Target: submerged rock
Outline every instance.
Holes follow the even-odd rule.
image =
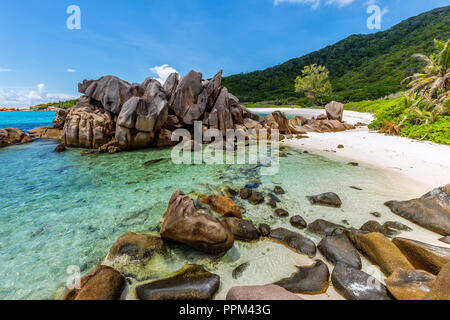
[[[5,129],[0,129],[0,148],[5,147],[12,145],[29,143],[33,142],[33,139],[24,132],[22,130],[13,128],[7,128]]]
[[[270,235],[271,231],[271,227],[269,225],[265,224],[260,224],[258,229],[259,229],[260,232],[263,237],[268,237]]]
[[[450,244],[450,236],[448,236],[446,237],[441,238],[438,240],[444,243],[449,244]]]
[[[249,286],[235,287],[231,288],[227,295],[226,300],[231,301],[278,301],[299,300],[303,300],[303,299],[279,286],[273,285],[266,285],[264,286]]]
[[[258,205],[264,202],[265,199],[263,194],[262,193],[253,191],[249,199],[250,203],[252,203],[254,205]]]
[[[307,228],[308,231],[322,236],[326,236],[331,235],[338,229],[342,230],[346,229],[344,226],[333,223],[322,219],[319,219],[309,224]]]
[[[292,275],[288,278],[283,279],[275,283],[274,284],[279,286],[293,293],[300,294],[320,294],[324,293],[328,290],[329,284],[330,274],[327,266],[321,260],[317,260],[312,266],[303,267],[299,267],[297,272]]]
[[[305,229],[307,227],[307,223],[301,216],[297,215],[295,216],[293,216],[290,220],[290,224],[294,227],[300,229]]]
[[[280,194],[279,195],[285,194],[285,192],[283,188],[279,186],[276,186],[274,190],[275,195],[276,194]]]
[[[245,188],[240,190],[240,197],[244,200],[248,200],[252,195],[253,191],[251,189]]]
[[[210,196],[202,197],[201,202],[208,205],[211,209],[225,217],[231,217],[242,218],[241,208],[231,199],[227,197],[216,195],[212,195]]]
[[[351,242],[343,232],[335,232],[333,235],[327,236],[319,243],[318,248],[325,258],[329,261],[335,265],[339,263],[345,264],[354,268],[360,270],[362,266],[361,258],[358,252]]]
[[[249,266],[251,264],[247,262],[240,265],[233,270],[232,275],[233,279],[238,279],[245,271]]]
[[[280,242],[300,253],[302,253],[312,258],[316,255],[316,250],[317,252],[316,246],[313,241],[295,232],[293,232],[284,228],[279,228],[270,232],[270,238],[271,238]]]
[[[147,284],[141,285],[136,288],[137,297],[141,300],[212,300],[219,288],[220,284],[220,278],[219,276],[206,271],[202,266],[196,265],[187,265],[180,270],[164,279],[158,280]]]
[[[278,217],[287,217],[289,216],[289,212],[285,210],[280,208],[281,209],[277,209],[276,208],[275,213]]]
[[[430,291],[437,277],[425,271],[417,270],[405,270],[399,269],[395,272],[388,278],[385,281],[387,288],[392,295],[398,300],[423,300]]]
[[[114,259],[120,256],[126,256],[133,260],[144,260],[150,258],[154,252],[159,251],[163,248],[164,244],[161,238],[148,234],[139,234],[128,232],[119,238],[112,247],[109,252],[109,258]]]
[[[345,233],[359,251],[360,251],[365,255],[373,262],[379,266],[385,274],[390,275],[398,269],[410,270],[414,270],[413,266],[398,248],[398,247],[382,234],[376,232],[370,233],[366,233],[353,229],[347,229]]]
[[[447,263],[441,270],[430,291],[425,298],[425,300],[443,300],[450,301],[450,263]]]
[[[252,222],[246,220],[235,218],[227,218],[222,220],[222,224],[229,230],[231,231],[237,240],[245,241],[249,241],[258,240],[261,235],[257,228],[256,228]]]
[[[444,187],[438,188],[425,195],[420,198],[407,201],[390,201],[385,203],[393,212],[405,218],[430,230],[445,236],[450,236],[450,185]]]
[[[220,223],[220,221],[204,210],[198,210],[195,206],[193,200],[184,194],[180,189],[174,192],[170,201],[168,209],[164,215],[161,231],[161,238],[170,240],[184,244],[201,251],[214,254],[228,251],[233,245],[234,241],[234,237],[232,233]]]
[[[329,193],[325,193],[320,195],[307,197],[311,204],[316,205],[326,206],[330,207],[339,208],[342,206],[342,202],[338,195],[334,193],[330,192]]]
[[[403,238],[394,238],[393,242],[402,252],[408,259],[416,269],[425,270],[435,275],[439,274],[442,268],[448,263],[450,263],[450,249],[448,248],[435,246],[417,241]]]
[[[54,151],[58,153],[61,153],[67,151],[67,149],[63,144],[59,144],[55,149]]]
[[[338,263],[335,267],[332,274],[332,282],[335,289],[338,293],[348,300],[392,300],[392,297],[388,293],[386,287],[380,282],[368,274],[360,270],[351,267],[345,264]]]
[[[119,300],[125,287],[125,279],[119,272],[112,268],[107,266],[98,266],[88,274],[81,279],[80,284],[80,289],[73,289],[68,291],[65,296],[64,300]]]

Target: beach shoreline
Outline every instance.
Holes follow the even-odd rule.
[[[369,165],[391,172],[400,174],[417,183],[419,191],[424,191],[448,184],[450,180],[450,146],[424,141],[415,140],[403,137],[389,136],[371,130],[366,127],[361,127],[356,129],[343,132],[325,133],[308,133],[308,138],[298,140],[294,139],[283,140],[282,143],[287,146],[299,148],[318,153],[322,155],[329,156]],[[278,110],[289,116],[301,115],[307,117],[317,116],[324,113],[324,109],[250,109],[259,113],[271,113]],[[344,121],[351,124],[355,124],[359,122],[370,124],[374,119],[373,114],[350,111],[344,111]],[[338,148],[339,144],[345,148]]]

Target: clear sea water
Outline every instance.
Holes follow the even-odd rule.
[[[14,128],[18,128],[26,132],[37,127],[42,126],[50,126],[55,116],[55,111],[37,111],[35,112],[0,112],[0,129],[10,127]]]
[[[271,191],[279,183],[286,191],[280,207],[289,211],[291,215],[300,214],[309,222],[322,218],[341,224],[346,222],[358,228],[365,222],[375,218],[369,214],[375,211],[382,213],[380,221],[399,220],[410,226],[408,222],[393,215],[383,204],[386,200],[411,198],[417,194],[378,170],[365,166],[351,167],[344,161],[334,160],[295,149],[284,149],[280,172],[274,176],[260,176],[254,165],[236,166],[183,165],[178,166],[171,163],[169,149],[140,151],[113,155],[82,156],[77,148],[61,154],[53,153],[57,142],[41,140],[30,144],[0,149],[0,269],[2,273],[0,284],[0,299],[50,299],[58,288],[66,282],[68,266],[79,266],[83,273],[88,272],[100,262],[117,238],[128,231],[138,232],[155,230],[167,207],[168,202],[175,189],[181,189],[186,193],[218,193],[223,185],[238,189],[255,179],[261,179],[260,191]],[[279,280],[295,270],[295,266],[305,262],[303,256],[295,254],[281,246],[274,250],[274,245],[264,241],[253,245],[236,243],[233,256],[226,266],[218,271],[224,280],[218,298],[224,298],[228,287],[243,284],[261,284]],[[19,114],[0,113],[0,127],[14,126],[27,130],[30,126],[49,125],[53,118],[46,113],[24,113]],[[257,223],[268,223],[274,227],[282,226],[292,229],[288,219],[277,218],[267,205],[256,206],[237,200],[245,209],[245,215]],[[305,196],[331,191],[340,194],[344,204],[341,210],[311,206]],[[240,280],[231,279],[231,270],[240,264],[251,261],[251,265]],[[144,165],[148,160],[166,159],[153,165]],[[318,243],[320,238],[299,230]],[[351,186],[358,186],[362,191],[354,190]],[[11,114],[11,121],[5,120]]]

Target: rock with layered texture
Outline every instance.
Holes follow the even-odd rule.
[[[196,208],[193,200],[186,195],[180,190],[174,192],[170,201],[168,209],[164,215],[162,227],[160,232],[163,239],[169,240],[184,244],[198,250],[208,253],[216,254],[228,251],[233,245],[234,241],[234,237],[232,233],[220,223],[220,221],[207,212]]]
[[[53,128],[60,130],[62,130],[64,127],[65,121],[67,117],[68,113],[66,110],[61,109],[55,112],[55,118],[53,121]]]
[[[320,294],[324,293],[328,290],[329,284],[330,275],[327,265],[320,260],[317,260],[313,265],[305,267],[299,267],[297,272],[292,275],[288,278],[283,279],[275,283],[274,284],[279,286],[293,293],[298,294]]]
[[[430,291],[437,277],[425,271],[419,270],[405,270],[399,269],[395,272],[388,278],[385,281],[387,288],[392,295],[398,300],[423,300]]]
[[[413,266],[398,248],[396,245],[382,234],[376,232],[370,233],[366,233],[353,229],[348,229],[344,232],[352,242],[356,248],[369,258],[373,262],[379,266],[386,275],[390,275],[398,269],[410,270],[414,270]]]
[[[197,265],[188,265],[164,279],[159,280],[136,287],[136,292],[139,299],[142,300],[152,301],[157,300],[212,300],[219,288],[220,284],[220,277],[205,270],[204,267]]]
[[[231,288],[227,295],[226,300],[231,301],[280,301],[299,300],[303,300],[303,299],[294,294],[279,286],[273,285],[266,285],[262,286],[249,286],[235,287]]]
[[[328,120],[336,120],[341,122],[343,121],[344,105],[341,103],[334,101],[333,101],[328,104],[325,107],[326,112]]]
[[[24,132],[22,130],[14,128],[7,128],[5,129],[0,129],[0,148],[10,146],[10,145],[23,144],[33,142],[33,139]]]
[[[348,300],[360,300],[364,301],[369,300],[393,300],[384,285],[373,277],[362,271],[351,267],[345,264],[338,263],[335,267],[332,274],[332,282],[335,289],[339,294]]]
[[[441,247],[432,245],[409,239],[401,238],[394,238],[393,242],[402,252],[408,259],[416,269],[425,270],[435,275],[437,275],[446,264],[450,263],[450,248]]]
[[[97,149],[107,143],[112,139],[114,132],[115,124],[111,113],[107,111],[89,98],[83,96],[75,107],[71,108],[66,120],[61,140],[63,144],[69,147],[77,147],[91,149]]]
[[[450,236],[450,184],[445,187],[438,188],[421,197],[422,198],[405,201],[390,201],[384,204],[387,206],[396,214],[434,232],[446,236]]]
[[[31,130],[29,130],[29,133],[30,137],[35,138],[43,139],[56,140],[61,140],[63,132],[62,130],[53,127],[47,126],[43,126],[45,127],[38,127]]]
[[[125,287],[125,279],[119,272],[112,268],[107,266],[98,266],[92,271],[80,280],[80,288],[69,290],[66,294],[64,300],[119,300]]]

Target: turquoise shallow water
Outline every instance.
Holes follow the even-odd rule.
[[[18,128],[26,132],[34,128],[41,126],[50,126],[55,116],[55,111],[37,111],[35,112],[0,112],[0,129],[12,127],[13,128]]]
[[[50,299],[56,289],[66,282],[67,275],[66,271],[69,266],[79,266],[84,274],[98,264],[118,237],[129,231],[136,232],[154,230],[165,212],[169,199],[175,189],[181,189],[186,193],[199,193],[212,194],[225,185],[238,189],[255,179],[261,179],[260,191],[268,191],[274,188],[275,183],[280,183],[286,191],[280,207],[289,211],[291,215],[300,214],[309,222],[321,217],[337,223],[347,220],[349,224],[359,227],[368,220],[373,219],[369,212],[379,211],[383,213],[383,219],[397,219],[382,205],[385,201],[393,199],[406,199],[415,195],[404,188],[396,189],[391,181],[377,170],[366,167],[350,167],[343,161],[336,161],[312,154],[304,154],[301,150],[287,149],[282,152],[280,172],[274,176],[261,176],[254,165],[235,166],[231,165],[174,165],[170,160],[170,149],[148,150],[113,155],[81,156],[79,149],[60,154],[54,153],[56,142],[40,140],[30,144],[0,149],[0,268],[2,275],[0,286],[0,299]],[[256,223],[268,223],[273,226],[289,226],[289,219],[278,219],[267,205],[255,206],[237,200],[245,209],[245,215]],[[344,202],[342,209],[335,209],[310,206],[306,196],[330,191],[337,192]],[[148,160],[166,159],[153,165],[144,165]],[[272,273],[276,273],[278,263],[272,263]],[[359,186],[364,191],[357,191],[349,186]],[[311,235],[307,235],[316,242],[321,240]]]

